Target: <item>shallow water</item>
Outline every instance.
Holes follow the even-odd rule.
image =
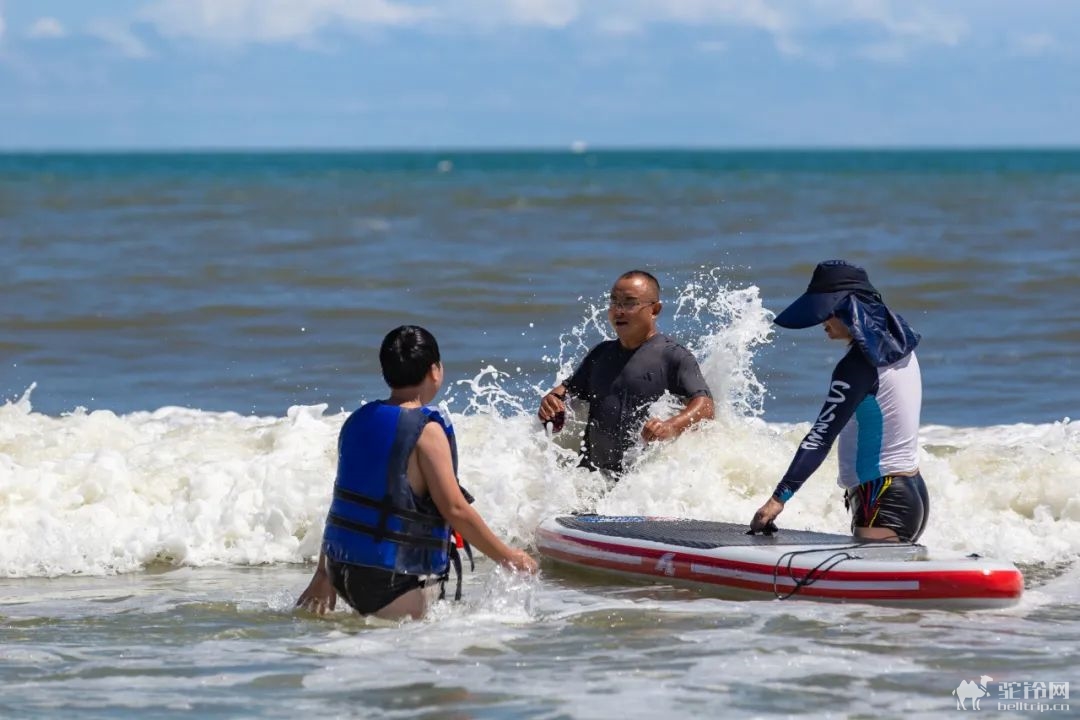
[[[577,718],[744,715],[774,717],[790,715],[892,717],[938,717],[956,707],[951,692],[962,679],[988,675],[996,682],[1075,682],[1078,598],[1075,577],[1062,577],[1029,592],[1019,607],[1010,610],[957,613],[785,601],[739,602],[711,599],[689,589],[616,583],[598,586],[582,577],[548,574],[532,582],[506,578],[486,565],[470,580],[464,604],[439,606],[428,621],[397,626],[338,613],[328,620],[290,613],[291,600],[307,580],[308,570],[299,567],[178,569],[106,578],[0,581],[4,604],[1,713],[11,717],[52,716],[76,710],[81,717],[237,717],[290,717],[299,713],[375,717]],[[982,701],[983,711],[997,706],[997,689]]]
[[[1080,504],[1080,431],[1071,420],[1079,404],[1080,153],[706,153],[0,156],[0,240],[9,254],[0,335],[0,547],[0,717],[293,717],[298,716],[557,718],[744,716],[939,717],[955,709],[958,683],[992,677],[981,712],[994,711],[1007,683],[1078,683]],[[538,580],[507,577],[482,560],[461,604],[438,606],[426,621],[396,626],[337,613],[325,620],[291,611],[307,580],[331,493],[336,436],[349,408],[383,393],[374,349],[387,328],[419,321],[438,335],[448,370],[446,393],[462,448],[462,478],[495,531],[523,545],[543,518],[577,509],[746,522],[783,472],[817,407],[838,351],[816,332],[773,332],[770,315],[803,290],[815,262],[839,255],[865,264],[889,303],[920,331],[925,390],[921,465],[930,489],[933,516],[923,541],[937,553],[977,553],[1020,563],[1029,584],[1021,604],[1009,610],[964,613],[795,602],[733,602],[704,594],[546,567]],[[656,272],[665,288],[662,327],[696,352],[721,407],[716,421],[664,448],[638,448],[634,471],[614,489],[572,464],[576,419],[552,444],[532,417],[538,397],[608,332],[600,305],[615,274],[639,266]],[[783,526],[836,532],[847,526],[831,458],[784,512]]]

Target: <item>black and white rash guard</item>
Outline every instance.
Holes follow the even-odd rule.
[[[922,392],[920,367],[914,352],[887,366],[874,367],[856,346],[852,346],[833,371],[827,398],[811,429],[803,439],[786,473],[772,496],[785,503],[821,465],[835,440],[839,437],[839,485],[846,489],[892,474],[909,474],[918,470],[918,437]]]

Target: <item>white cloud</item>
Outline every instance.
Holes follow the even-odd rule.
[[[790,55],[804,54],[807,49],[822,42],[817,36],[839,27],[864,27],[879,34],[872,41],[856,42],[849,47],[826,47],[827,51],[846,50],[879,60],[893,62],[903,59],[911,48],[920,44],[955,46],[967,34],[968,24],[963,18],[910,0],[668,0],[664,3],[645,0],[611,0],[588,5],[601,18],[597,21],[600,28],[619,22],[637,25],[670,24],[697,27],[739,27],[757,30],[768,34],[779,52]]]
[[[1013,52],[1018,55],[1029,56],[1039,56],[1053,50],[1057,47],[1057,42],[1054,36],[1048,33],[1033,33],[1016,35],[1010,38],[1010,46]]]
[[[90,23],[86,30],[88,34],[101,40],[108,44],[127,58],[136,59],[143,59],[151,56],[150,51],[139,37],[126,25],[116,22],[104,20],[97,20]]]
[[[660,20],[668,19],[691,25],[704,25],[717,24],[740,25],[759,28],[774,33],[784,33],[790,29],[791,19],[789,14],[777,9],[776,4],[761,0],[669,0],[665,3],[657,3],[654,7]]]
[[[537,25],[554,28],[566,27],[579,17],[579,6],[577,0],[509,0],[508,4],[512,19],[523,25]]]
[[[3,15],[3,9],[0,5],[0,41],[2,41],[5,29],[5,23]]]
[[[140,11],[140,18],[154,25],[162,35],[230,44],[296,42],[310,38],[323,29],[344,25],[355,26],[396,26],[414,24],[431,15],[430,11],[423,8],[396,4],[387,0],[160,0]]]
[[[653,26],[708,28],[748,28],[766,34],[781,53],[796,55],[812,50],[857,54],[895,62],[920,45],[957,46],[969,30],[966,20],[925,0],[663,0],[408,0],[153,0],[138,13],[137,21],[151,24],[162,36],[193,39],[231,45],[286,43],[308,46],[325,30],[420,26],[439,32],[470,31],[493,31],[509,26],[557,29],[576,27],[608,35],[632,35]],[[822,39],[838,28],[867,35],[846,42]]]
[[[42,17],[37,20],[31,25],[27,31],[27,36],[33,39],[58,39],[66,36],[67,32],[63,25],[56,19],[51,17]]]
[[[596,28],[603,34],[619,37],[635,35],[641,33],[643,29],[641,21],[628,17],[601,17],[596,23]]]
[[[934,10],[924,3],[908,2],[898,2],[894,0],[815,0],[809,9],[829,23],[860,22],[875,26],[896,40],[906,40],[951,46],[957,45],[967,32],[968,24],[963,18]]]
[[[582,13],[585,20],[593,20],[600,31],[619,26],[636,27],[661,24],[704,28],[737,27],[760,31],[770,36],[778,51],[790,55],[801,55],[824,42],[819,37],[837,28],[847,28],[875,34],[865,40],[852,42],[850,47],[833,47],[834,41],[822,48],[830,52],[845,50],[883,61],[894,62],[904,58],[912,47],[922,44],[954,46],[958,44],[967,32],[967,22],[962,18],[910,0],[669,0],[662,2],[647,0],[597,0],[587,6],[591,14]]]

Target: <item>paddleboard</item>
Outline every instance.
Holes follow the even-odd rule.
[[[542,523],[535,534],[539,551],[544,558],[579,568],[695,585],[731,598],[800,599],[959,609],[1001,608],[1017,604],[1023,593],[1023,575],[1012,563],[985,559],[977,555],[935,559],[923,545],[859,541],[854,536],[782,529],[771,535],[746,535],[747,526],[721,522],[639,516],[574,515],[551,518]]]

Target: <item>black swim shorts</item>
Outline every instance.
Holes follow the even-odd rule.
[[[912,476],[891,475],[863,483],[846,491],[845,504],[852,514],[852,533],[859,527],[872,528],[882,527],[892,529],[902,542],[915,542],[924,531],[929,514],[929,499],[923,478],[918,473]]]
[[[372,614],[384,608],[399,597],[412,590],[424,587],[424,579],[414,575],[403,574],[376,568],[341,563],[327,558],[327,569],[333,585],[339,596],[362,615]]]

